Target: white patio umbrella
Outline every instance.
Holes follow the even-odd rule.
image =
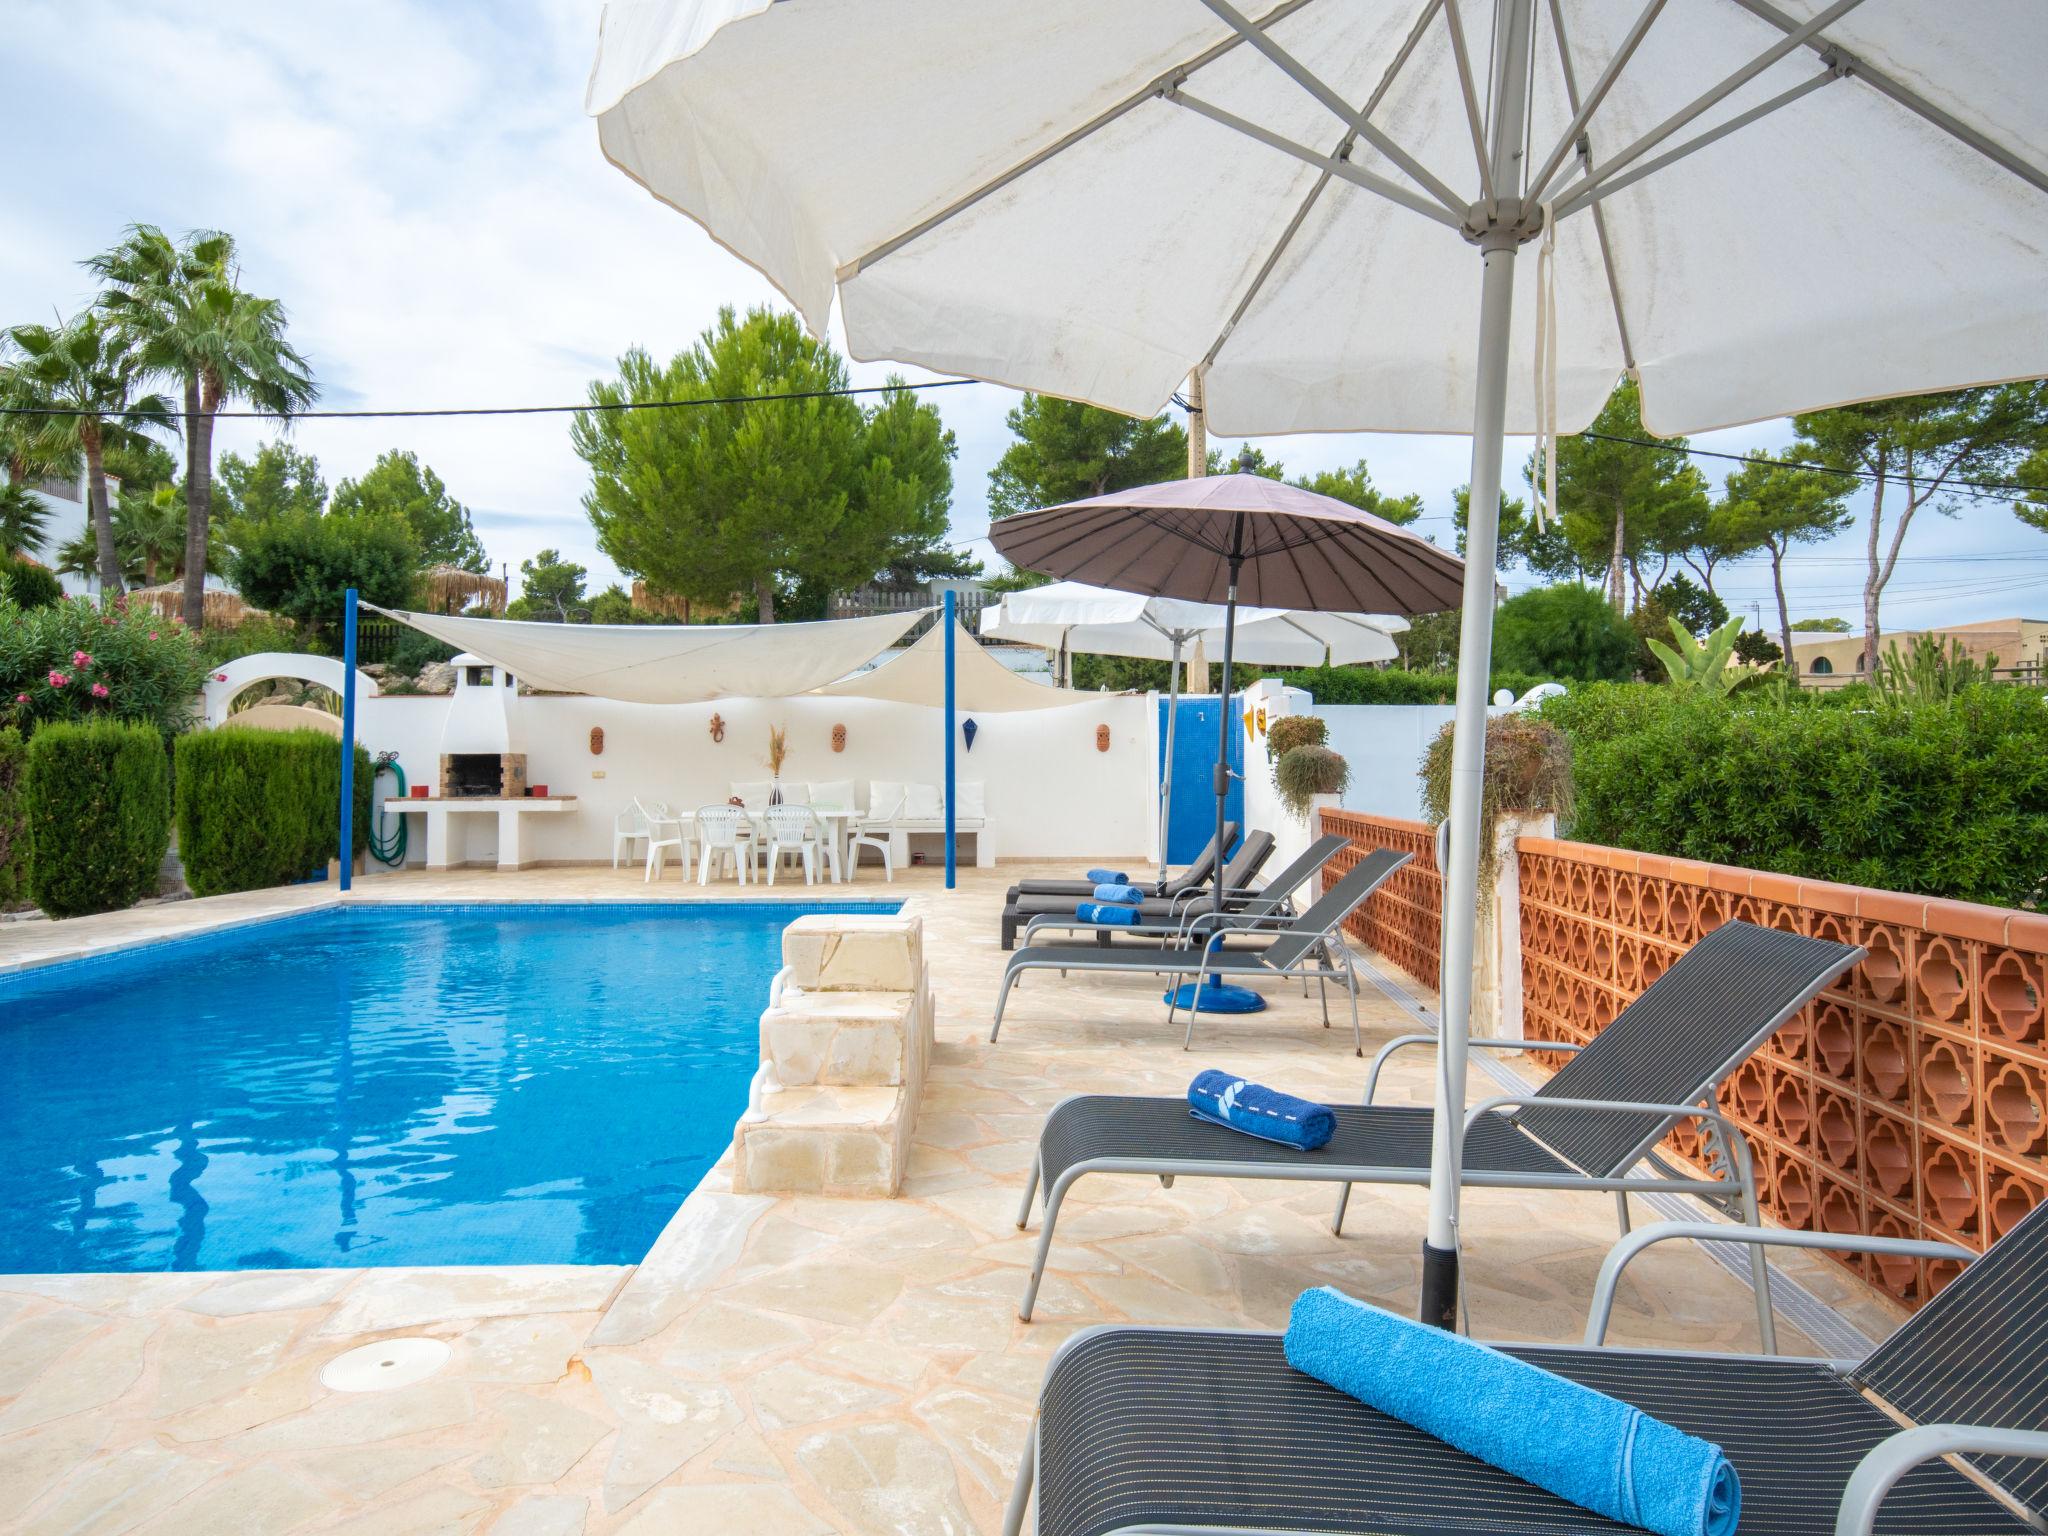
[[[612,0],[587,97],[607,157],[769,277],[822,335],[837,293],[850,350],[1140,412],[1156,411],[1190,372],[1203,381],[1210,429],[1236,435],[1314,430],[1471,431],[1474,441],[1445,913],[1446,978],[1422,1309],[1438,1320],[1455,1310],[1456,1129],[1462,1108],[1502,432],[1583,428],[1625,368],[1639,380],[1645,422],[1661,433],[1693,431],[1878,396],[2038,376],[2048,369],[2048,97],[2036,79],[2048,46],[2048,7],[2035,0],[1380,0],[1380,4],[1275,0],[1247,16],[1227,0],[1044,0],[1028,5],[949,0]]]
[[[1007,594],[995,609],[983,610],[981,635],[1039,647],[1065,655],[1080,652],[1169,662],[1169,703],[1158,815],[1159,866],[1167,869],[1167,824],[1171,795],[1183,647],[1200,643],[1207,650],[1222,645],[1227,614],[1221,606],[1069,582],[1055,582]],[[1407,629],[1407,620],[1396,615],[1358,615],[1270,609],[1244,609],[1236,616],[1236,656],[1247,664],[1306,667],[1387,661],[1399,654],[1389,635]]]

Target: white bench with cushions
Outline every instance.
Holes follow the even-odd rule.
[[[909,861],[908,839],[911,834],[944,834],[946,827],[943,793],[939,785],[876,780],[871,783],[868,813],[860,819],[862,832],[888,834],[894,865],[905,868]],[[954,826],[958,835],[974,837],[976,866],[987,869],[995,865],[996,849],[992,823],[986,811],[984,782],[960,781]]]

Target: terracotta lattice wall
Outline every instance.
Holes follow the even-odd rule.
[[[1523,838],[1519,844],[1525,1030],[1531,1037],[1585,1042],[1699,937],[1731,917],[1860,944],[1869,956],[1740,1067],[1721,1092],[1720,1103],[1750,1138],[1764,1204],[1787,1227],[1946,1239],[1980,1250],[2048,1196],[2048,916],[1825,883],[1554,840]],[[1952,1276],[1955,1265],[1860,1259],[1845,1261],[1898,1300],[1917,1305]],[[1690,1155],[1698,1143],[1680,1132],[1672,1149]]]
[[[1352,845],[1338,854],[1323,873],[1326,889],[1354,866],[1362,855],[1376,847],[1387,847],[1413,855],[1346,924],[1347,931],[1433,989],[1437,986],[1442,904],[1442,878],[1435,859],[1434,830],[1425,823],[1326,808],[1321,814],[1324,834],[1348,836]]]

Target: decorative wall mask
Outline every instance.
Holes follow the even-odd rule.
[[[590,750],[593,755],[601,755],[604,749],[605,739],[603,727],[592,727],[589,734],[589,742]]]
[[[716,743],[722,742],[724,738],[725,724],[721,715],[715,712],[709,721],[709,732],[712,740]]]
[[[832,729],[831,736],[831,748],[833,752],[839,753],[844,751],[847,739],[847,727],[843,724],[835,724]]]
[[[1106,724],[1097,725],[1095,735],[1096,749],[1100,752],[1106,752],[1110,749],[1111,735],[1110,727]]]
[[[966,750],[971,751],[979,728],[977,723],[972,717],[963,721],[962,728]]]

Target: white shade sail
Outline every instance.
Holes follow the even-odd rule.
[[[823,335],[836,288],[852,355],[884,357],[1149,414],[1204,363],[1209,429],[1231,435],[1330,430],[1470,432],[1474,419],[1480,267],[1459,227],[1483,198],[1453,27],[1484,114],[1494,6],[1404,3],[1222,5],[1198,0],[1047,0],[1007,7],[950,0],[610,0],[587,96],[605,156],[766,275]],[[2038,375],[2048,368],[2048,90],[2048,7],[2037,0],[1679,0],[1565,0],[1535,8],[1526,169],[1556,209],[1557,423],[1567,432],[1589,423],[1625,366],[1640,375],[1644,422],[1659,433],[1690,432],[1868,397]],[[1516,271],[1506,428],[1532,431],[1536,261]],[[1242,19],[1337,97],[1336,107],[1233,27]],[[1610,190],[1587,201],[1573,102],[1585,101],[1590,166]],[[1663,157],[1767,106],[1754,119],[1665,166]]]
[[[1102,695],[1039,684],[1013,673],[988,654],[965,628],[958,628],[955,650],[955,703],[959,712],[996,713],[1049,709],[1098,701]],[[944,704],[944,629],[936,625],[906,650],[869,671],[846,677],[816,690],[823,695],[877,699],[938,707]]]
[[[1078,582],[1058,582],[1007,594],[996,608],[983,610],[980,632],[987,637],[1069,652],[1166,660],[1175,659],[1175,634],[1181,636],[1181,658],[1190,657],[1194,643],[1202,643],[1206,654],[1220,654],[1225,615],[1222,606],[1118,591]],[[1303,667],[1387,661],[1399,654],[1389,635],[1407,629],[1407,620],[1393,615],[1355,615],[1243,607],[1238,610],[1235,649],[1237,660],[1254,665]]]
[[[763,625],[646,626],[564,624],[466,618],[388,609],[376,610],[440,640],[507,668],[515,677],[535,687],[643,703],[690,703],[730,697],[777,697],[806,692],[848,674],[892,646],[930,610],[824,622]]]

